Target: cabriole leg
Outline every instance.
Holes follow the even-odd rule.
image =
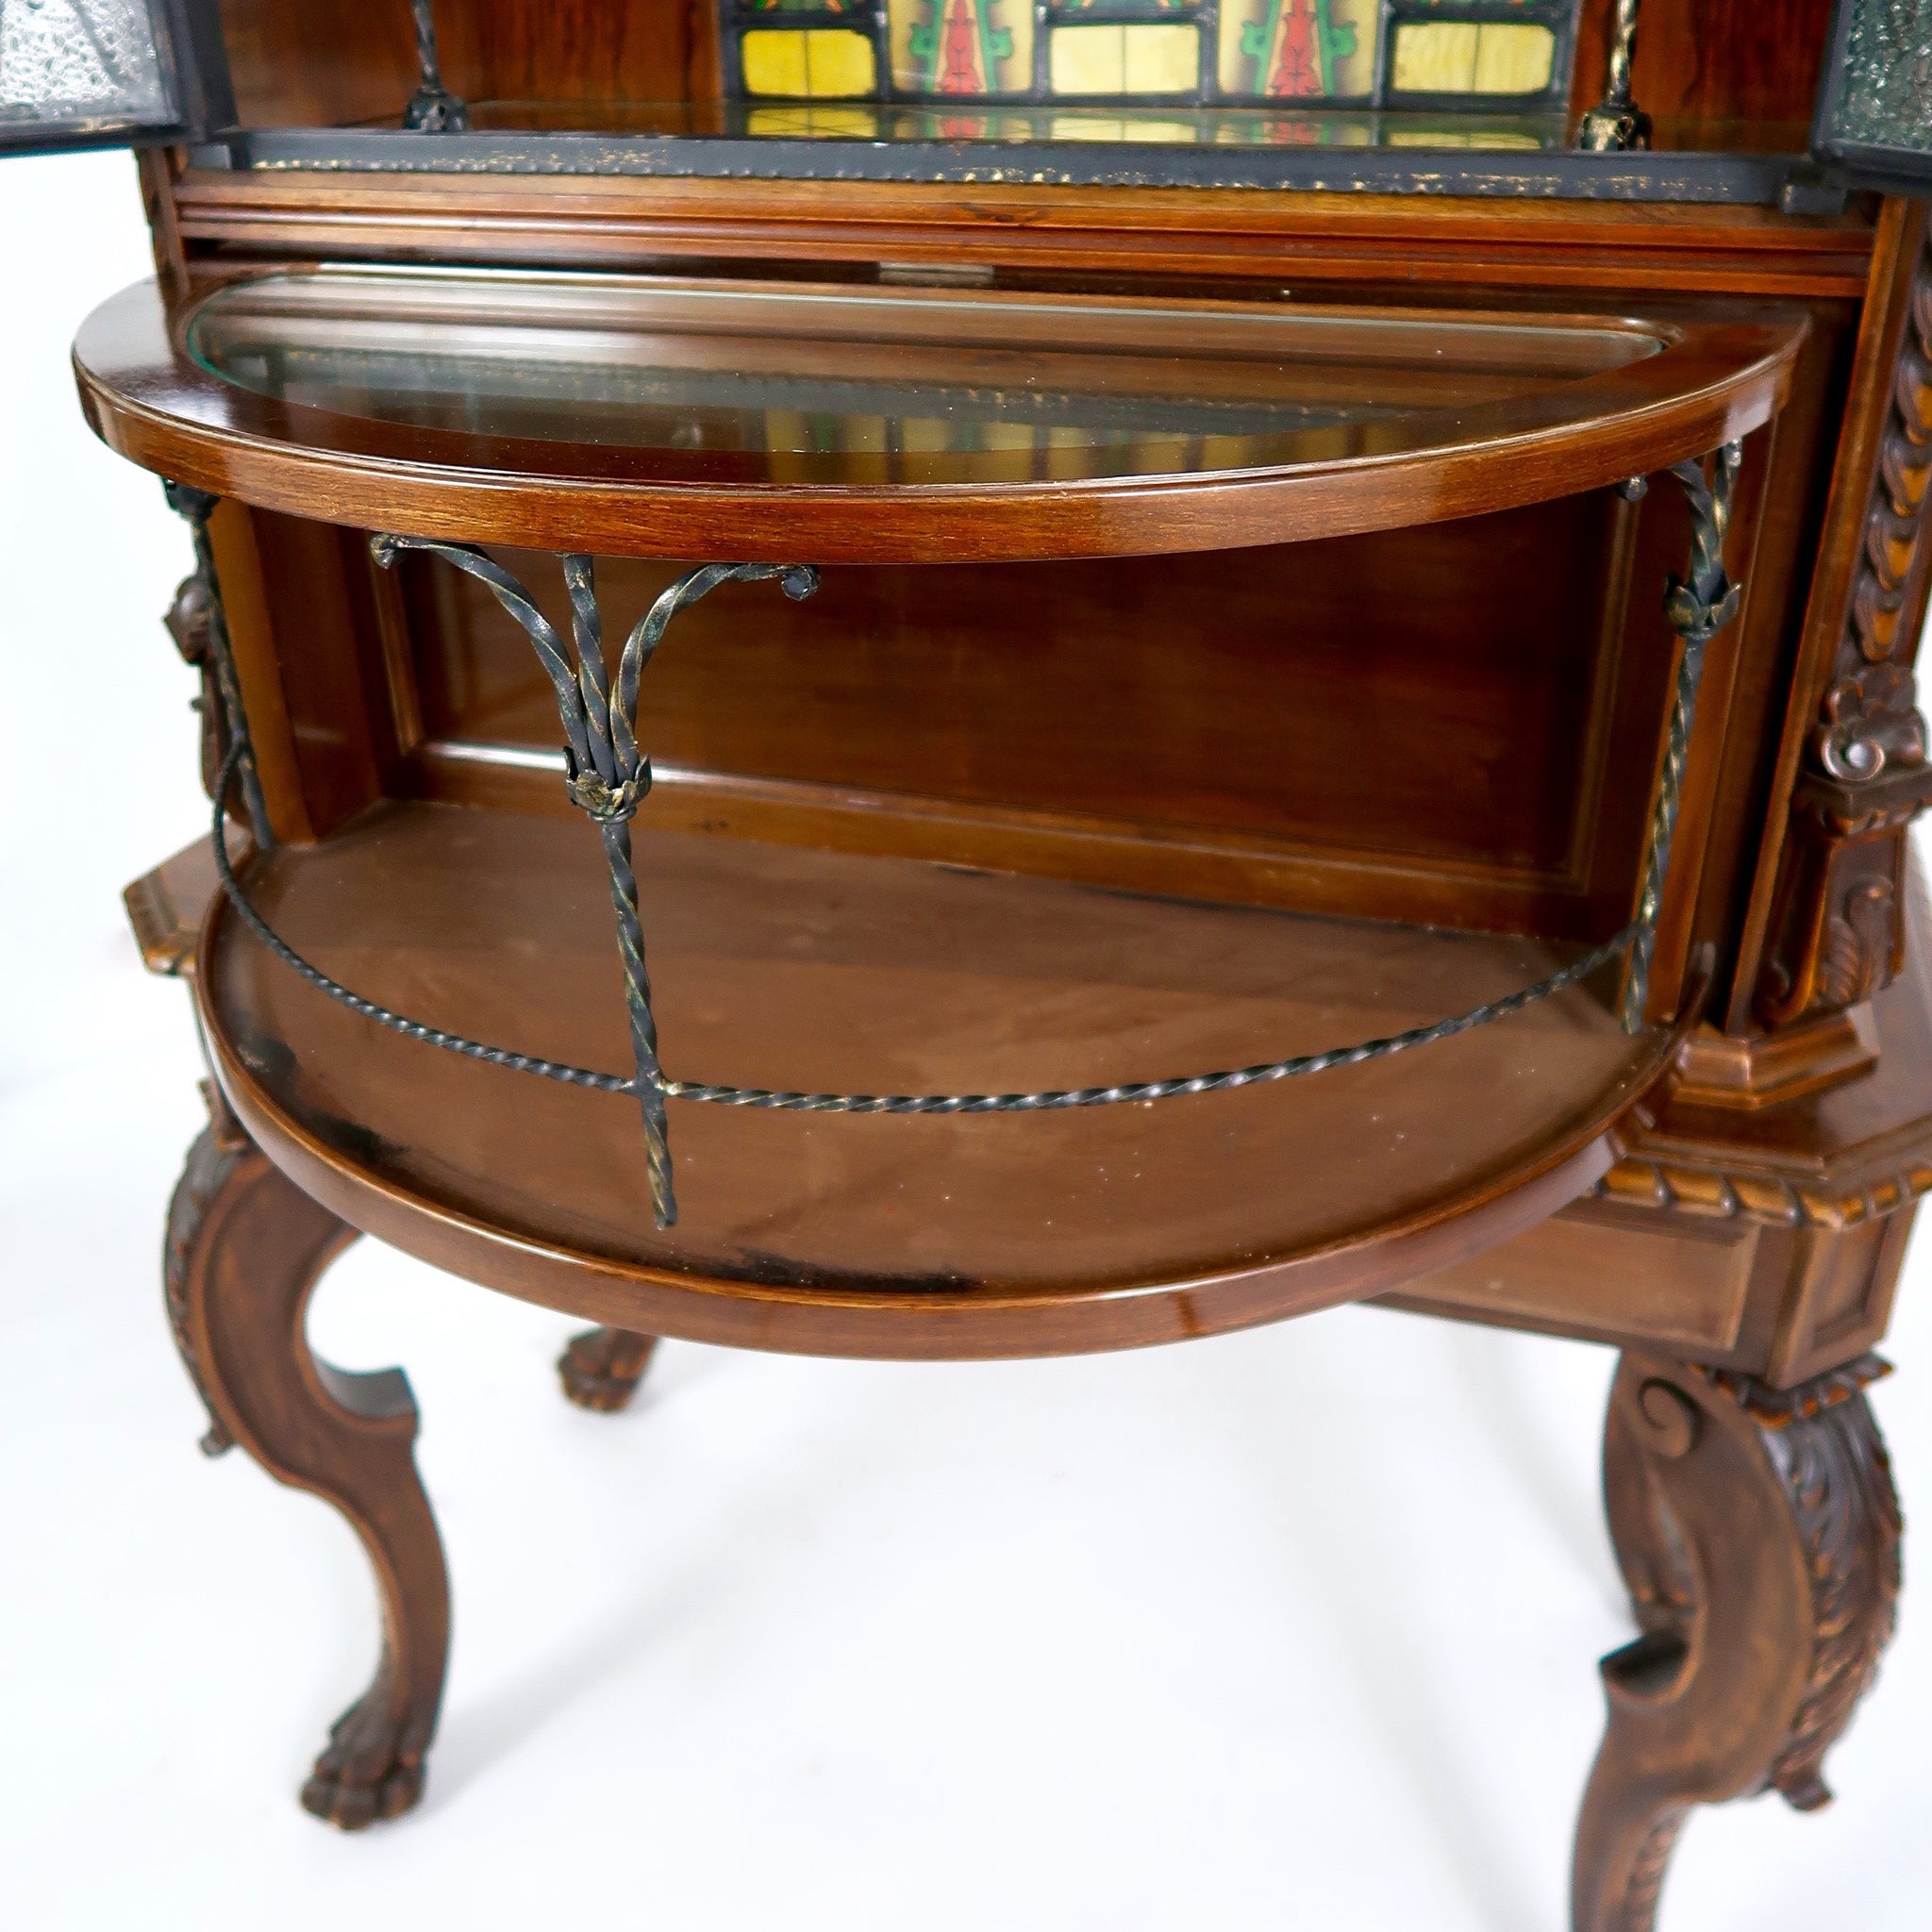
[[[557,1363],[566,1398],[582,1407],[602,1412],[619,1412],[629,1404],[656,1349],[657,1338],[612,1327],[598,1327],[574,1336]]]
[[[339,1721],[300,1797],[315,1815],[350,1830],[408,1810],[422,1794],[425,1756],[435,1728],[445,1671],[449,1624],[447,1576],[440,1536],[412,1458],[418,1414],[406,1378],[399,1370],[347,1374],[316,1358],[306,1344],[305,1315],[313,1287],[329,1261],[354,1238],[354,1231],[300,1191],[254,1146],[217,1095],[210,1093],[211,1124],[193,1144],[171,1207],[163,1269],[168,1309],[177,1344],[210,1413],[212,1426],[201,1444],[211,1455],[239,1443],[277,1480],[320,1494],[346,1516],[369,1553],[380,1593],[384,1636],[381,1657],[370,1690]]]
[[[1604,1486],[1611,1529],[1643,1636],[1602,1663],[1610,1717],[1579,1818],[1573,1878],[1573,1932],[1651,1932],[1670,1852],[1691,1807],[1776,1790],[1800,1810],[1828,1803],[1821,1764],[1871,1681],[1893,1625],[1900,1575],[1900,1516],[1885,1450],[1862,1388],[1885,1370],[1873,1356],[1787,1392],[1667,1359],[1627,1354],[1613,1385],[1606,1433]]]

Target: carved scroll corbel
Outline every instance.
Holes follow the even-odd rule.
[[[1573,1876],[1573,1932],[1651,1932],[1672,1849],[1692,1807],[1773,1790],[1807,1812],[1830,1802],[1822,1763],[1871,1684],[1894,1624],[1900,1580],[1901,1518],[1884,1444],[1863,1391],[1886,1367],[1869,1355],[1789,1391],[1662,1358],[1626,1354],[1613,1388],[1604,1446],[1607,1513],[1642,1636],[1602,1662],[1609,1721],[1579,1816]]]
[[[1932,767],[1910,665],[1926,572],[1928,480],[1932,480],[1932,247],[1921,258],[1867,513],[1864,543],[1848,605],[1833,679],[1824,694],[1792,800],[1790,837],[1756,997],[1757,1015],[1769,1027],[1786,1026],[1856,1007],[1890,983],[1904,963],[1907,828],[1932,798]]]

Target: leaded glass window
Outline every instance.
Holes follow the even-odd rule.
[[[1580,0],[719,0],[727,93],[753,101],[1030,104],[1280,105],[1539,111],[1566,105]]]

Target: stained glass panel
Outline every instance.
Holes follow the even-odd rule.
[[[1145,101],[1202,108],[1291,102],[1365,108],[1415,104],[1433,111],[1562,108],[1566,102],[1580,0],[720,0],[728,94],[767,99],[869,98],[880,103],[975,102],[1045,105]]]
[[[1024,95],[1032,91],[1035,25],[1032,0],[889,0],[892,77],[896,90],[908,95],[981,97],[1004,94]]]

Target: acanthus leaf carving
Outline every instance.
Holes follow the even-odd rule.
[[[1836,664],[1809,736],[1807,766],[1790,795],[1790,824],[1754,999],[1757,1019],[1773,1030],[1843,1011],[1888,985],[1903,958],[1905,828],[1932,795],[1926,725],[1918,708],[1910,660],[1924,590],[1928,483],[1932,483],[1932,241],[1922,245],[1889,391],[1889,407],[1869,491],[1858,567],[1848,594]]]

